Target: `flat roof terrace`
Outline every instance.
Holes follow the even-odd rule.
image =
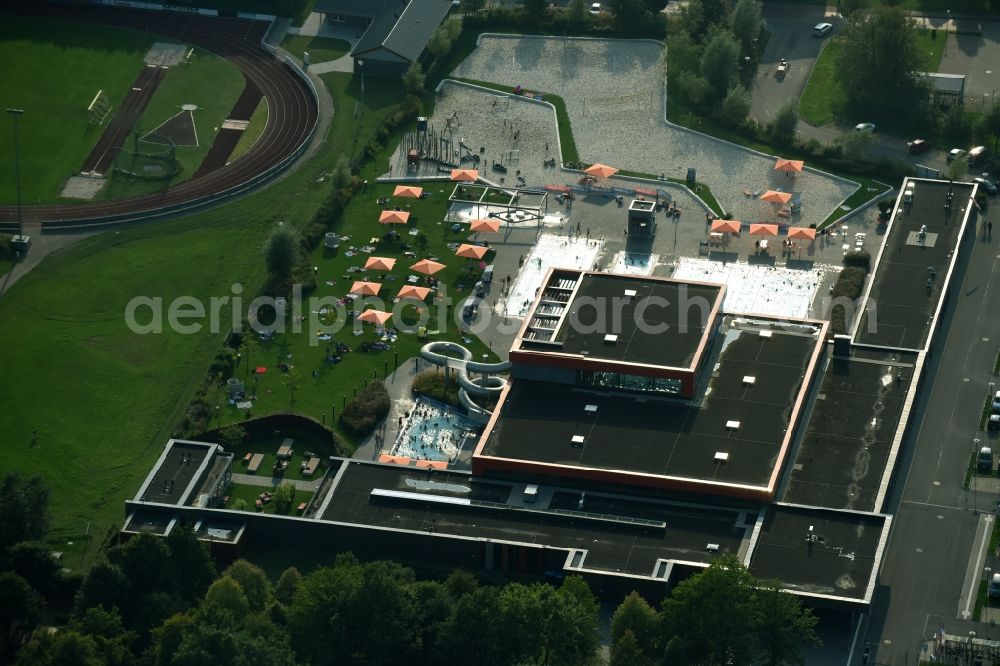
[[[900,195],[878,263],[874,266],[864,311],[853,338],[858,343],[908,349],[922,349],[926,343],[931,326],[949,278],[952,264],[969,211],[973,185],[910,178],[903,184],[913,184],[913,205],[904,206]],[[946,211],[945,202],[950,191],[954,193],[950,213]],[[921,227],[926,230],[926,238],[920,238]]]
[[[176,504],[184,501],[185,493],[207,457],[214,454],[215,446],[205,444],[172,440],[135,498],[140,501]]]
[[[722,302],[724,285],[680,282],[667,279],[554,269],[547,278],[514,346],[512,355],[519,351],[548,351],[594,360],[656,367],[687,368],[695,366],[698,358],[707,345],[708,332]],[[538,336],[548,326],[555,326],[554,332]]]
[[[518,500],[526,484],[476,480],[468,474],[445,471],[420,471],[398,466],[351,461],[336,487],[321,520],[441,534],[545,545],[557,548],[586,550],[587,554],[579,567],[647,576],[653,575],[660,558],[708,563],[721,553],[737,554],[750,535],[758,514],[755,510],[739,510],[645,500],[588,491],[581,507],[579,489],[541,487],[536,504],[527,505]],[[558,512],[576,510],[606,518],[592,520]],[[375,490],[402,492],[400,497],[372,496]],[[708,550],[709,543],[717,545],[719,550]],[[649,526],[650,521],[662,524],[660,528]],[[607,517],[621,517],[619,523]]]
[[[791,503],[840,509],[873,510],[908,391],[915,374],[917,353],[852,347],[850,357],[830,357],[822,368],[823,376],[796,455],[783,501]]]
[[[778,580],[788,589],[801,593],[839,598],[849,602],[869,602],[874,588],[876,569],[887,539],[891,518],[886,515],[836,511],[782,504],[776,504],[768,507],[751,559],[749,569],[757,578]]]
[[[479,474],[491,469],[585,478],[607,482],[719,493],[758,499],[770,499],[797,415],[821,351],[823,323],[776,324],[760,319],[729,319],[720,335],[723,342],[704,398],[698,403],[597,392],[564,385],[517,379],[506,388],[473,458],[473,471]]]

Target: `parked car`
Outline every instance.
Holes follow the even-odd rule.
[[[954,148],[949,151],[946,159],[948,163],[949,163],[958,158],[963,157],[967,155],[967,151],[962,149]]]
[[[993,431],[1000,430],[1000,414],[991,414],[988,420],[987,425],[987,430]]]
[[[1000,573],[994,573],[991,578],[988,588],[988,596],[991,598],[996,598],[1000,597]]]
[[[996,184],[991,181],[985,176],[977,176],[972,179],[977,183],[986,191],[989,196],[993,196],[997,195],[998,191]]]
[[[995,414],[1000,414],[1000,391],[996,391],[991,404],[991,412]]]
[[[906,143],[910,154],[918,155],[927,152],[931,147],[931,143],[923,139],[914,139]]]
[[[977,468],[983,472],[992,472],[993,468],[993,453],[991,447],[982,447],[977,457]]]
[[[867,122],[865,123],[859,123],[854,127],[854,131],[861,133],[873,133],[876,127],[874,123]]]
[[[985,160],[987,153],[985,146],[977,146],[970,149],[968,153],[968,161],[971,167],[972,166],[976,165]]]
[[[602,12],[602,7],[601,3],[592,3],[589,10],[592,15],[596,15]]]
[[[823,22],[819,23],[813,27],[812,34],[815,37],[823,37],[830,33],[833,29],[833,25],[829,23]]]

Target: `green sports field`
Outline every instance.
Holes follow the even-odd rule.
[[[188,61],[170,68],[136,125],[141,138],[180,112],[186,103],[199,107],[192,113],[198,146],[181,146],[176,148],[176,157],[181,166],[181,172],[171,180],[151,181],[130,181],[119,176],[114,176],[101,193],[101,198],[114,199],[163,190],[191,177],[210,148],[221,124],[227,117],[244,86],[243,74],[233,65],[224,59],[197,48]],[[168,146],[139,141],[139,152],[159,152],[168,150]],[[120,155],[115,166],[137,171],[127,155]],[[132,150],[134,144],[130,141],[123,147]]]
[[[88,124],[87,107],[98,91],[104,89],[116,109],[143,65],[143,59],[155,37],[143,33],[95,25],[82,29],[78,24],[5,15],[0,23],[0,62],[18,64],[0,68],[0,90],[4,90],[4,106],[22,108],[25,112],[20,121],[20,133],[23,201],[27,204],[55,202],[66,178],[78,172],[101,132],[101,128]],[[13,167],[5,160],[0,169],[0,204],[13,204],[16,197]],[[0,136],[5,155],[12,142],[11,119],[3,116]]]

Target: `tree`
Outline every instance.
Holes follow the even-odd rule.
[[[301,383],[301,374],[297,367],[293,366],[289,366],[288,370],[283,373],[283,383],[288,388],[290,401],[289,406],[289,412],[293,409],[295,402],[295,394]]]
[[[216,578],[217,572],[213,561],[205,544],[199,541],[190,524],[182,523],[177,525],[165,539],[167,558],[160,565],[165,565],[169,578],[169,586],[163,590],[179,597],[185,601],[192,603],[203,596],[210,585]]]
[[[981,119],[981,127],[985,135],[992,136],[993,142],[993,152],[996,153],[998,139],[1000,139],[1000,105],[994,101],[993,105],[983,115]]]
[[[70,629],[93,640],[97,656],[102,664],[109,666],[123,666],[134,663],[134,657],[129,646],[135,639],[135,634],[125,630],[120,614],[116,611],[106,611],[98,607],[94,607],[86,610],[82,616],[73,619],[69,625]]]
[[[869,0],[838,0],[837,5],[838,13],[846,19],[850,19],[854,13],[860,10],[869,8]]]
[[[293,601],[301,586],[302,582],[302,576],[296,567],[289,567],[280,576],[274,589],[274,597],[281,603],[285,605],[290,605]]]
[[[658,620],[656,611],[634,590],[623,601],[618,607],[612,617],[611,628],[611,635],[612,643],[616,643],[624,637],[626,633],[630,634],[643,654],[652,658],[656,652]]]
[[[283,483],[275,489],[272,499],[275,505],[275,512],[279,514],[286,514],[290,509],[294,501],[296,488],[292,483]]]
[[[800,649],[803,644],[819,645],[820,642],[814,631],[818,620],[811,611],[803,608],[797,598],[781,589],[777,583],[769,582],[757,586],[757,613],[756,626],[764,664],[769,666],[800,665],[805,663]]]
[[[866,148],[871,142],[871,135],[867,133],[851,131],[840,135],[834,140],[839,145],[845,157],[856,160],[862,157]]]
[[[505,635],[497,619],[502,617],[499,595],[495,587],[482,586],[464,595],[456,602],[446,623],[445,642],[439,646],[443,663],[466,663],[481,666],[502,666],[515,663],[514,655],[523,652],[523,646],[513,646]]]
[[[244,380],[245,384],[249,379],[249,374],[250,370],[257,358],[260,350],[260,346],[252,330],[246,327],[242,333],[239,351],[240,357],[240,361],[243,365],[245,375]]]
[[[245,428],[240,424],[232,424],[221,429],[218,433],[219,444],[226,450],[230,452],[236,451],[245,441],[248,434]]]
[[[567,9],[570,21],[576,24],[581,24],[585,22],[588,16],[588,10],[586,0],[571,0]]]
[[[45,602],[39,593],[32,588],[24,578],[12,572],[2,572],[0,576],[0,661],[4,661],[4,655],[10,656],[16,651],[17,639],[22,633],[27,633],[41,618],[45,608]]]
[[[59,631],[54,634],[40,629],[34,633],[31,639],[21,650],[16,663],[19,666],[106,666],[106,662],[102,660],[98,653],[98,646],[93,638],[73,630]]]
[[[729,89],[722,103],[722,116],[731,126],[738,127],[744,123],[749,116],[751,101],[748,91],[741,84],[733,84]]]
[[[946,172],[946,176],[949,180],[958,181],[964,180],[968,174],[969,168],[968,157],[962,156],[954,159],[947,167]]]
[[[476,13],[482,10],[485,5],[485,0],[462,0],[461,5],[461,10],[465,16]]]
[[[611,0],[608,4],[610,10],[614,15],[616,25],[620,28],[634,28],[650,21],[651,15],[644,1],[645,0]]]
[[[223,577],[216,581],[209,587],[204,600],[203,609],[209,618],[226,617],[231,621],[238,622],[245,617],[249,609],[247,597],[236,580],[229,577]]]
[[[422,93],[424,88],[426,78],[422,68],[418,62],[414,62],[402,76],[402,83],[407,93],[414,95],[418,95]]]
[[[19,542],[39,540],[47,533],[49,518],[48,510],[49,492],[40,476],[35,475],[24,479],[18,472],[8,472],[4,477],[0,490],[0,516],[4,516],[0,523],[0,551],[10,547]]]
[[[730,82],[738,70],[740,47],[730,31],[724,29],[717,31],[706,45],[703,52],[700,67],[700,73],[714,90],[720,98],[725,95],[729,88]]]
[[[796,127],[798,120],[794,101],[790,101],[779,109],[774,116],[768,126],[768,133],[771,139],[775,144],[787,146],[791,145],[794,140]]]
[[[298,242],[294,233],[290,226],[280,222],[272,232],[265,245],[264,254],[267,270],[272,276],[281,280],[289,280],[298,258]]]
[[[527,19],[531,21],[536,21],[543,20],[546,16],[548,4],[548,0],[523,0],[523,11]]]
[[[433,33],[427,45],[427,49],[435,59],[439,58],[448,52],[452,45],[452,41],[448,29],[446,25],[442,25]]]
[[[58,591],[62,579],[61,566],[45,544],[37,542],[21,542],[8,549],[6,553],[0,553],[0,570],[9,570],[23,577],[30,585],[44,596],[49,597]]]
[[[756,59],[756,43],[763,27],[762,14],[762,8],[760,0],[738,0],[732,12],[730,19],[730,26],[733,34],[741,46],[741,51],[744,56],[749,56]]]
[[[238,559],[223,573],[223,577],[230,577],[238,583],[246,597],[249,608],[254,611],[263,610],[272,599],[272,588],[265,572],[259,567],[243,559]]]
[[[536,584],[541,601],[543,621],[544,656],[543,663],[566,664],[579,664],[591,662],[598,647],[598,604],[586,582],[578,576],[567,576],[558,590],[543,584]]]
[[[851,16],[837,60],[837,76],[848,100],[848,104],[854,111],[876,119],[898,120],[901,114],[910,118],[920,117],[926,109],[928,97],[926,85],[913,74],[926,67],[917,40],[915,22],[899,8],[883,7],[877,9],[855,12]]]
[[[756,648],[756,637],[752,634],[756,617],[755,596],[756,581],[734,556],[725,556],[717,559],[706,570],[679,583],[674,589],[670,597],[664,600],[661,613],[667,647],[668,663],[739,664],[752,664]]]
[[[634,635],[630,630],[626,630],[612,645],[611,649],[609,666],[648,666],[653,663],[644,653]]]

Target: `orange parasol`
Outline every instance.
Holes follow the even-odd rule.
[[[415,466],[422,469],[447,469],[448,465],[446,461],[429,460],[425,459],[420,459],[416,461]]]
[[[778,225],[774,224],[750,224],[750,236],[778,236]]]
[[[482,259],[488,251],[487,248],[480,246],[467,244],[460,245],[455,254],[458,256],[473,259]]]
[[[801,172],[804,166],[804,162],[799,160],[790,160],[782,158],[778,158],[775,164],[774,169],[778,171],[791,172]]]
[[[378,462],[383,463],[387,463],[403,465],[409,465],[411,461],[410,457],[402,456],[396,456],[388,454],[381,454],[379,457]]]
[[[478,180],[479,176],[478,170],[472,169],[468,169],[456,168],[451,171],[450,179],[453,181],[474,181]]]
[[[394,190],[393,195],[396,196],[410,198],[419,198],[423,193],[423,188],[415,186],[398,185]]]
[[[712,221],[711,226],[711,232],[718,232],[739,233],[741,226],[741,221],[731,220],[717,219]]]
[[[419,287],[412,285],[406,285],[401,288],[398,294],[398,299],[407,299],[424,300],[431,291],[429,288]]]
[[[788,232],[788,239],[805,239],[814,240],[816,236],[816,229],[805,227],[789,227]]]
[[[358,319],[363,322],[374,323],[378,325],[383,325],[391,318],[392,314],[390,312],[374,309],[367,310],[358,316]]]
[[[378,283],[361,281],[355,281],[353,284],[349,293],[352,294],[364,296],[373,296],[377,295],[382,285]]]
[[[428,259],[424,259],[417,262],[410,268],[414,271],[428,275],[432,275],[446,267],[445,265]]]
[[[383,224],[406,224],[410,216],[410,212],[402,211],[385,210],[380,213],[379,222]]]
[[[584,173],[593,176],[601,178],[608,178],[618,172],[618,169],[613,167],[598,163],[596,163],[585,169],[584,168]]]
[[[370,257],[366,262],[364,268],[370,270],[391,271],[397,259],[384,257]]]
[[[476,219],[471,222],[470,230],[474,232],[479,232],[483,231],[492,232],[496,232],[499,230],[500,224],[499,220],[495,219]]]
[[[788,193],[769,190],[760,195],[760,200],[768,201],[773,203],[786,204],[792,199],[792,194]]]

